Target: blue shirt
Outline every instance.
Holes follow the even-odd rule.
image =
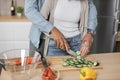
[[[44,0],[25,0],[25,14],[28,19],[32,22],[32,25],[30,30],[29,37],[31,41],[35,46],[36,47],[38,48],[39,45],[41,32],[45,32],[49,34],[49,33],[53,28],[54,26],[46,20],[45,19],[41,14],[39,10],[41,9],[42,5],[44,2]],[[93,0],[88,0],[89,8],[88,23],[88,28],[94,30],[95,30],[95,29],[97,25],[97,13],[95,5],[93,4]]]

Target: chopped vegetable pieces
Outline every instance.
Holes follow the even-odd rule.
[[[50,67],[47,67],[44,71],[42,75],[42,80],[55,80],[57,77],[55,73],[54,73]]]
[[[33,60],[33,58],[31,57],[29,58],[25,58],[24,63],[27,64],[31,64]],[[14,61],[14,65],[21,65],[21,59],[15,59]]]
[[[73,66],[78,68],[87,67],[94,67],[99,66],[100,63],[97,61],[86,60],[85,58],[81,57],[79,53],[77,51],[76,55],[77,53],[76,57],[72,58],[68,58],[64,59],[63,67],[64,66],[65,67],[69,66]]]

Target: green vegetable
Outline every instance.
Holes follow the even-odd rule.
[[[76,52],[76,54],[77,56],[73,58],[68,58],[64,59],[63,67],[64,65],[65,67],[68,66],[73,66],[78,68],[87,67],[99,66],[99,62],[95,61],[86,60],[85,58],[81,57],[79,52]]]
[[[76,67],[80,68],[84,67],[81,65],[76,65]]]
[[[63,63],[64,68],[65,67],[70,65],[67,63]]]
[[[99,62],[96,61],[96,63],[95,61],[93,65],[95,66],[99,66]]]

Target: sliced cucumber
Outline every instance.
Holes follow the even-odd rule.
[[[68,62],[71,64],[74,64],[74,61],[72,60]]]
[[[90,63],[86,60],[84,60],[84,64],[88,65]]]
[[[80,51],[77,51],[76,54],[78,57],[80,55]]]
[[[77,68],[82,68],[84,66],[80,65],[76,65]]]
[[[77,61],[81,64],[85,63],[81,60],[79,60]]]
[[[90,65],[93,65],[93,62],[92,61],[88,61],[89,66]]]
[[[95,66],[99,66],[99,62],[96,61],[92,64]]]
[[[63,63],[64,68],[65,67],[70,65],[67,63]]]
[[[81,64],[78,62],[73,63],[76,65],[77,65]]]
[[[83,58],[80,56],[75,57],[78,59],[76,60],[79,60]]]
[[[64,59],[63,67],[64,66],[73,66],[79,68],[86,67],[90,67],[99,66],[99,62],[95,61],[86,60],[86,59],[80,56],[80,52],[77,52],[76,55],[78,55],[74,58],[70,58]]]

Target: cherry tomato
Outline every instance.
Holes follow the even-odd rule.
[[[20,65],[21,63],[20,59],[15,59],[14,61],[14,65]]]

